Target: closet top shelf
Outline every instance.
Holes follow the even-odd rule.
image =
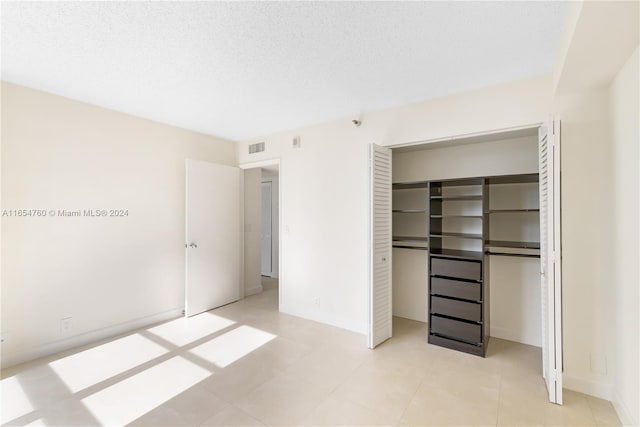
[[[505,175],[489,177],[485,179],[487,179],[487,184],[510,184],[531,183],[535,183],[539,182],[539,173],[533,173],[531,174]]]
[[[418,181],[414,182],[405,182],[393,183],[392,185],[392,189],[394,190],[417,189],[424,189],[428,188],[428,181]]]
[[[450,187],[469,186],[487,184],[508,184],[531,183],[535,183],[539,182],[539,173],[531,173],[529,174],[503,175],[486,177],[477,177],[459,178],[439,180],[421,181],[397,182],[392,184],[393,190],[412,189],[426,189],[430,183],[433,185],[441,187]]]
[[[392,212],[405,213],[425,213],[428,211],[425,209],[393,209]]]

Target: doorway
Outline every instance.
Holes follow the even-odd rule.
[[[280,260],[279,254],[280,240],[279,212],[280,198],[280,168],[279,161],[268,164],[253,165],[249,167],[243,167],[244,207],[244,293],[245,297],[263,293],[276,294],[276,300],[280,300],[278,281]]]

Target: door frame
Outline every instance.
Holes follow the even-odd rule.
[[[261,207],[261,275],[271,277],[273,273],[273,205],[273,197],[272,193],[273,189],[273,184],[271,180],[265,180],[261,178],[260,185],[261,183],[261,199],[263,203]],[[263,239],[262,232],[265,225],[265,207],[264,205],[265,199],[264,195],[265,187],[268,187],[269,197],[268,203],[269,233],[269,241],[268,248],[269,264],[268,271],[263,271],[263,262],[265,245],[263,243]]]
[[[279,280],[278,293],[278,312],[282,305],[283,287],[280,280],[283,276],[283,265],[282,260],[283,234],[282,213],[283,193],[282,189],[283,177],[283,165],[280,158],[273,158],[264,160],[239,164],[238,167],[242,170],[252,169],[267,166],[278,166],[278,276]],[[244,253],[244,225],[241,228],[241,243],[243,256],[241,258],[241,279],[244,284],[244,268],[245,264]],[[241,224],[244,224],[244,176],[241,173]],[[243,297],[244,299],[244,290]]]

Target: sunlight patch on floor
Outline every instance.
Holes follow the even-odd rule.
[[[14,376],[0,380],[0,395],[1,407],[0,422],[3,424],[9,421],[24,415],[33,411],[34,409],[21,385],[16,377]]]
[[[234,362],[274,339],[277,336],[249,326],[243,325],[190,350],[190,352],[217,365],[218,367],[223,368]]]
[[[49,365],[70,389],[72,393],[77,392],[151,360],[168,352],[168,350],[139,334],[134,334],[98,346],[49,363]]]
[[[202,313],[192,317],[183,317],[146,330],[177,346],[183,346],[190,343],[219,331],[236,323],[236,322],[211,313]]]
[[[186,390],[211,375],[209,371],[179,356],[161,363],[83,399],[81,401],[102,425],[124,425],[131,422]]]

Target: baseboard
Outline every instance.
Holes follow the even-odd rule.
[[[259,286],[245,290],[245,297],[247,297],[255,294],[260,293],[264,290],[263,289],[262,285],[259,285]]]
[[[510,330],[510,329],[491,326],[490,329],[490,336],[493,337],[506,340],[520,343],[537,347],[541,347],[541,343],[534,340],[529,337],[524,337],[516,331]]]
[[[281,303],[280,308],[280,312],[287,314],[322,323],[337,327],[361,334],[366,334],[366,327],[359,322],[351,319],[342,318],[334,315],[332,316],[325,312],[315,309],[307,310],[309,309],[304,310],[287,305]],[[363,346],[366,346],[366,341],[363,341]]]
[[[618,393],[614,393],[614,397],[612,401],[613,406],[617,413],[620,420],[624,426],[636,426],[640,425],[640,420],[634,418],[634,417],[629,409],[621,398]]]
[[[573,377],[563,374],[563,388],[566,388],[575,391],[611,401],[613,394],[613,388],[612,384],[602,383],[600,382]]]
[[[3,369],[40,358],[51,355],[77,347],[129,332],[161,322],[173,319],[183,315],[183,308],[177,308],[171,310],[139,318],[129,321],[87,332],[61,340],[51,342],[39,345],[25,350],[12,353],[6,352],[2,352],[1,368]]]

